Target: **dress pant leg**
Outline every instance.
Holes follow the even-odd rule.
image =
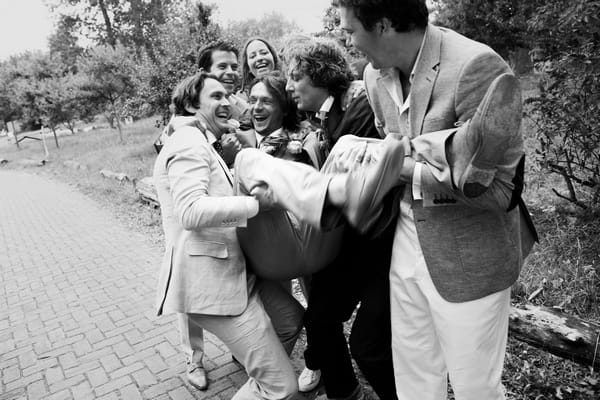
[[[397,399],[395,386],[392,357],[389,282],[389,273],[394,229],[391,225],[379,238],[366,242],[359,255],[355,257],[356,263],[355,274],[360,277],[363,286],[360,292],[360,306],[357,311],[349,340],[351,353],[362,372],[380,399],[391,400]],[[367,274],[363,272],[365,266],[369,266]]]
[[[316,355],[318,366],[322,373],[322,377],[327,395],[331,398],[343,398],[351,394],[358,384],[343,328],[343,323],[349,320],[359,301],[360,281],[362,277],[356,275],[348,265],[350,250],[355,244],[351,239],[352,235],[357,235],[352,231],[348,231],[345,236],[341,254],[334,263],[313,275],[308,306],[305,316],[305,324],[310,353]]]
[[[233,400],[254,400],[261,399],[272,400],[293,399],[297,392],[297,381],[294,370],[287,355],[276,334],[256,290],[253,290],[249,296],[247,309],[239,316],[218,316],[194,314],[190,314],[190,323],[194,323],[217,336],[230,350],[233,354],[244,366],[249,379],[233,397]]]
[[[203,365],[204,347],[204,342],[203,329],[199,326],[190,322],[189,318],[189,314],[182,313],[178,313],[177,318],[179,334],[180,334],[181,345],[186,355],[186,362],[193,365]]]
[[[302,330],[304,309],[300,303],[295,299],[291,292],[291,282],[270,281],[262,279],[258,279],[256,285],[265,310],[270,318],[274,329],[289,357]]]

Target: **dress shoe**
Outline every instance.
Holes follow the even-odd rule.
[[[372,396],[363,390],[359,384],[354,391],[350,395],[346,397],[341,397],[331,398],[324,394],[317,396],[314,400],[374,400]]]
[[[200,390],[206,390],[208,387],[208,382],[207,375],[206,371],[202,365],[188,365],[188,369],[187,376],[188,381],[191,385]]]
[[[309,392],[315,389],[319,385],[321,378],[321,370],[312,370],[306,367],[305,367],[298,379],[299,392]]]
[[[521,92],[517,78],[512,74],[504,73],[493,80],[486,92],[472,119],[461,126],[452,138],[449,148],[449,161],[452,168],[454,184],[461,190],[466,197],[476,197],[484,193],[491,184],[495,176],[498,165],[503,158],[511,143],[520,133],[520,127],[522,115],[522,109]]]
[[[370,163],[364,164],[347,174],[346,187],[346,201],[342,209],[349,223],[360,232],[366,232],[374,225],[383,210],[382,205],[384,197],[395,187],[402,185],[401,177],[405,154],[410,156],[410,141],[407,137],[396,134],[389,134],[380,144],[379,152],[375,161]]]

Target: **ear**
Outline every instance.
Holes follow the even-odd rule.
[[[189,103],[185,105],[185,110],[190,113],[193,114],[197,114],[195,113],[199,110],[198,109]]]
[[[380,35],[387,34],[385,33],[393,32],[394,30],[392,23],[387,17],[383,17],[383,18],[379,20],[376,24],[375,28]]]

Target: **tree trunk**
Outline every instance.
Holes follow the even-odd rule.
[[[512,307],[510,315],[509,329],[510,335],[517,339],[555,355],[592,368],[600,368],[599,340],[600,336],[600,324],[584,321],[580,319],[563,313],[554,309],[529,305]]]
[[[56,148],[59,148],[59,145],[56,132],[55,127],[56,126],[52,126],[52,129],[55,142]]]
[[[107,36],[107,40],[110,46],[114,48],[115,48],[116,42],[114,33],[110,19],[105,5],[104,0],[98,0],[98,6],[100,7],[103,17],[106,28]]]
[[[13,130],[13,136],[15,141],[16,147],[20,149],[19,140],[18,142],[17,134],[14,123],[14,121],[11,121],[11,123]]]

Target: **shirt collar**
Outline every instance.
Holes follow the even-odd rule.
[[[334,101],[334,97],[330,95],[323,103],[318,113],[316,113],[316,117],[320,120],[323,121],[326,117],[327,113],[329,113],[333,105]]]

